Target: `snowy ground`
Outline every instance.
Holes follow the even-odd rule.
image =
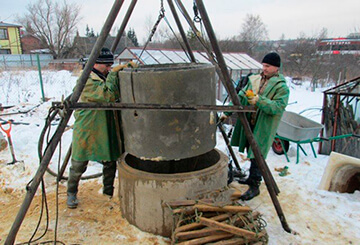
[[[360,236],[360,191],[353,194],[344,194],[324,191],[317,189],[329,157],[321,154],[315,159],[308,144],[304,146],[308,156],[300,155],[299,163],[295,165],[296,159],[296,146],[291,144],[289,152],[290,164],[284,156],[275,155],[271,150],[266,160],[281,191],[278,197],[289,225],[298,235],[287,234],[282,228],[264,184],[261,187],[261,195],[247,203],[251,207],[261,212],[267,223],[267,231],[269,235],[269,244],[359,244]],[[17,124],[13,126],[11,133],[17,159],[24,162],[9,166],[5,164],[12,160],[8,147],[0,153],[0,200],[1,208],[0,215],[2,222],[0,226],[0,241],[4,241],[19,209],[22,200],[24,196],[24,188],[34,175],[38,167],[37,143],[47,114],[52,102],[61,100],[62,95],[66,96],[70,94],[76,82],[77,76],[65,71],[43,71],[43,77],[45,96],[51,100],[40,105],[41,94],[38,71],[2,71],[0,75],[0,103],[4,105],[14,105],[15,107],[0,112],[0,121],[13,119]],[[97,196],[102,196],[96,191],[102,187],[98,179],[90,181],[84,181],[80,188],[93,193],[88,201],[82,204],[82,208],[70,212],[65,205],[65,189],[66,183],[60,183],[60,215],[65,216],[58,221],[65,223],[93,215],[86,212],[88,205],[97,205],[94,210],[101,215],[110,215],[101,210],[113,210],[113,206],[119,205],[117,199],[103,206],[98,203]],[[305,83],[301,87],[292,85],[289,105],[286,109],[298,113],[307,110],[301,114],[315,121],[320,122],[321,115],[319,110],[314,109],[322,107],[322,89],[317,89],[312,92],[309,88],[309,84]],[[123,244],[168,244],[168,240],[145,233],[130,225],[121,218],[117,208],[111,215],[115,215],[121,229],[114,225],[117,232],[107,233],[106,228],[96,235],[119,241]],[[68,231],[61,230],[64,224],[59,226],[58,236],[67,244],[74,243],[85,244],[99,244],[97,239],[86,240],[81,234],[72,234]],[[55,182],[54,178],[46,175],[47,189],[50,205],[54,205]],[[63,136],[61,157],[64,157],[71,138],[71,130],[67,130]],[[89,225],[93,224],[108,225],[99,221],[99,216],[86,221],[83,225],[83,229],[90,229]],[[288,166],[290,174],[282,178],[274,168]],[[226,145],[218,132],[217,148],[227,153]],[[18,237],[27,240],[31,235],[33,230],[25,229],[19,232]],[[100,172],[102,167],[98,164],[92,163],[86,174]],[[51,162],[51,168],[56,171],[58,162],[58,151]],[[250,166],[248,161],[242,161],[239,154],[240,165],[246,169]],[[245,191],[247,187],[232,183],[235,188]],[[32,228],[36,226],[37,220],[29,218],[33,223]],[[26,113],[7,115],[16,112],[22,112],[33,109]]]

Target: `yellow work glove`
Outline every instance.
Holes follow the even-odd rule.
[[[119,72],[119,71],[124,69],[126,66],[126,64],[121,64],[119,65],[118,65],[114,67],[113,67],[111,71],[114,72]]]
[[[245,96],[247,97],[249,104],[254,105],[256,104],[259,99],[258,95],[253,92],[254,91],[250,89],[245,92]]]
[[[121,64],[116,66],[112,68],[112,72],[118,72],[124,69],[125,68],[129,67],[130,68],[137,68],[138,66],[135,62],[131,61],[125,64]]]
[[[133,68],[137,68],[138,66],[138,64],[132,61],[128,62],[126,65],[128,66],[126,67]]]
[[[259,98],[259,97],[257,94],[251,97],[248,97],[248,100],[249,104],[254,105],[258,102]]]
[[[245,92],[245,96],[248,98],[251,98],[255,96],[255,92],[254,94],[253,90],[250,89]]]

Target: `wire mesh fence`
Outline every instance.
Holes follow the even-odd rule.
[[[37,55],[39,55],[40,62],[42,67],[44,66],[48,66],[48,65],[53,59],[52,55],[48,54],[27,54],[15,55],[7,54],[4,54],[0,55],[0,69],[17,68],[25,68],[36,67],[37,65]]]

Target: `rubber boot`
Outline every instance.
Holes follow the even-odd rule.
[[[103,194],[104,194],[111,197],[113,196],[114,188],[114,181],[116,173],[116,161],[110,161],[108,162],[102,162],[103,164]]]
[[[237,181],[241,184],[243,184],[251,186],[255,186],[259,187],[260,186],[261,178],[262,180],[260,169],[259,169],[255,160],[256,159],[250,159],[251,163],[250,167],[249,172],[250,173],[248,179],[240,179]]]
[[[243,171],[236,169],[235,170],[234,168],[233,173],[234,178],[242,178],[246,177],[246,175]]]
[[[68,191],[67,196],[67,204],[68,208],[74,209],[77,208],[78,204],[77,193],[69,193]]]
[[[253,181],[248,179],[250,183],[249,182],[249,187],[247,191],[241,196],[240,195],[240,199],[244,201],[246,200],[250,200],[259,195],[260,193],[260,188],[259,190],[260,182],[261,181]]]
[[[249,178],[245,179],[239,179],[238,182],[239,184],[250,185],[251,181],[250,182]]]
[[[88,161],[81,161],[71,160],[71,164],[69,174],[69,178],[67,184],[67,205],[68,207],[73,209],[77,207],[79,202],[78,201],[77,197],[78,187],[81,176],[86,170]]]
[[[69,178],[67,184],[67,193],[77,193],[78,191],[78,187],[80,180],[82,174],[86,171],[87,167],[88,161],[81,161],[71,160],[71,164],[69,174]]]

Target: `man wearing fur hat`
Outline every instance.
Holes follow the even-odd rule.
[[[79,182],[82,174],[86,171],[88,162],[93,161],[101,162],[103,165],[103,194],[113,197],[114,185],[113,187],[116,171],[116,161],[122,153],[119,147],[120,143],[117,137],[113,111],[97,110],[76,110],[74,113],[75,121],[73,130],[72,149],[72,156],[67,189],[67,206],[75,209],[78,205],[77,195]],[[114,57],[111,51],[107,48],[102,48],[88,79],[80,97],[79,102],[115,102],[120,97],[118,72],[126,65],[119,65],[112,68],[114,61]]]
[[[283,113],[288,103],[289,95],[289,89],[283,75],[278,72],[281,65],[281,61],[280,56],[273,52],[266,55],[262,61],[262,73],[249,76],[249,82],[238,94],[242,105],[254,105],[257,112],[245,114],[248,120],[256,141],[264,158],[266,157],[274,139],[279,124]],[[247,148],[247,155],[251,162],[248,180],[239,180],[239,183],[248,185],[249,189],[241,196],[241,200],[249,200],[260,194],[259,188],[262,178],[260,170],[255,160],[253,152],[245,135],[243,126],[238,118],[231,141],[231,146],[239,146],[239,151],[242,152]],[[221,116],[220,120],[226,119],[231,113],[226,112]]]

